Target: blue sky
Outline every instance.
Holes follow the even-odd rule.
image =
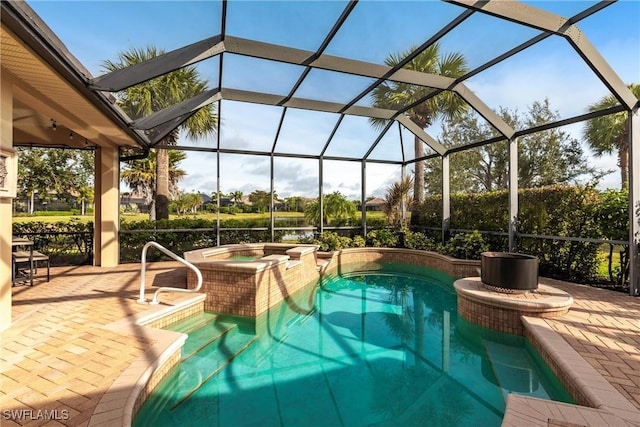
[[[209,1],[27,1],[32,7],[94,76],[103,74],[102,62],[129,48],[153,45],[169,51],[220,33],[220,3]],[[532,103],[549,98],[551,107],[565,118],[586,112],[588,106],[609,93],[564,39],[552,37],[472,78],[465,83],[492,108],[505,107],[525,112]],[[324,53],[382,64],[389,53],[404,51],[425,41],[462,10],[454,5],[432,1],[360,1]],[[226,34],[315,51],[346,5],[344,1],[229,1]],[[640,82],[640,0],[622,0],[577,25],[625,83]],[[471,69],[536,35],[536,30],[476,14],[440,41],[442,51],[458,51],[464,54]],[[273,143],[281,112],[280,108],[223,101],[222,109],[221,147],[268,150]],[[300,67],[225,54],[223,86],[227,87],[286,95],[302,71]],[[276,149],[282,152],[298,151],[316,155],[334,126],[338,116],[289,109]],[[220,171],[222,192],[238,190],[248,193],[255,189],[269,190],[269,159],[223,154]],[[337,102],[347,102],[371,83],[370,79],[313,69],[295,96]],[[281,196],[296,195],[312,196],[317,195],[318,161],[281,158],[275,161],[275,188]],[[327,155],[361,156],[377,135],[364,118],[346,118],[328,150]],[[182,166],[189,174],[180,186],[187,191],[213,192],[216,188],[216,154],[190,152]],[[324,172],[324,192],[340,191],[352,198],[361,197],[360,164],[356,162],[326,162]],[[389,182],[399,176],[400,167],[375,164],[367,164],[367,195],[382,195]],[[568,17],[595,3],[591,1],[526,1],[531,5]],[[398,130],[394,127],[374,151],[371,158],[400,160]],[[199,63],[198,69],[214,88],[218,80],[218,58]],[[616,169],[615,157],[591,158],[591,164],[604,169]],[[619,187],[619,173],[612,173],[602,181],[601,187]],[[563,129],[580,139],[582,124],[576,124]],[[404,131],[403,136],[407,156],[412,152],[411,135]],[[185,141],[190,145],[209,146],[213,141]],[[438,136],[437,126],[427,130],[433,136]],[[370,98],[364,98],[359,104],[370,105]]]

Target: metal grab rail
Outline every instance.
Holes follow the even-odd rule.
[[[142,303],[146,302],[146,298],[144,296],[146,281],[146,255],[148,248],[153,246],[168,256],[186,266],[194,271],[197,277],[197,286],[193,289],[184,289],[169,287],[162,287],[158,288],[149,304],[155,305],[159,304],[158,298],[159,292],[179,292],[194,293],[199,291],[202,285],[203,279],[200,270],[192,264],[175,254],[156,242],[150,241],[143,246],[141,258],[141,275],[140,296],[137,302]]]

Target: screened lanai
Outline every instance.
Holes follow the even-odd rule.
[[[2,68],[14,80],[12,138],[2,145],[91,148],[103,153],[117,148],[120,160],[146,156],[152,148],[169,148],[165,138],[201,108],[212,104],[220,121],[216,135],[199,139],[180,137],[172,147],[185,151],[194,162],[189,185],[206,182],[208,193],[227,191],[240,179],[272,194],[303,189],[310,198],[340,189],[361,199],[364,208],[366,196],[398,177],[411,175],[417,162],[438,158],[442,169],[442,231],[445,236],[450,222],[449,164],[454,153],[506,141],[509,148],[509,249],[515,251],[518,234],[518,138],[555,127],[579,137],[586,120],[623,111],[629,116],[629,230],[631,294],[638,295],[639,280],[640,206],[640,127],[639,102],[626,86],[637,81],[640,68],[635,40],[623,35],[637,32],[638,5],[633,2],[575,2],[457,1],[379,2],[375,1],[287,2],[202,1],[198,2],[118,2],[118,7],[109,7],[108,2],[6,2],[2,3],[3,45]],[[195,67],[207,83],[207,89],[197,96],[144,117],[131,119],[115,103],[123,91],[187,66]],[[462,145],[443,145],[439,138],[441,121],[436,117],[424,128],[411,121],[411,114],[426,102],[447,97],[459,99],[493,129],[494,137]],[[466,59],[467,71],[456,77],[413,71],[412,60],[437,43],[441,52],[459,52]],[[559,114],[556,120],[531,128],[511,128],[496,112],[502,107],[522,110],[545,97]],[[118,52],[152,45],[166,52],[155,59],[108,74],[103,61],[116,60]],[[111,246],[119,228],[105,208],[96,217],[96,245]],[[417,95],[381,106],[376,100],[376,89],[399,86]],[[65,89],[55,87],[49,74],[30,73],[25,58],[37,57]],[[631,44],[612,46],[600,41],[604,31],[618,32]],[[615,106],[590,113],[587,107],[610,94],[618,101]],[[118,186],[112,175],[99,193],[110,198],[109,186]],[[366,212],[363,208],[362,230],[366,234]],[[99,172],[113,169],[112,158]],[[392,66],[388,59],[393,53],[399,58]],[[53,124],[65,132],[50,133]]]

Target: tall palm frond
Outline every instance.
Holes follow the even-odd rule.
[[[410,177],[404,177],[404,178],[391,184],[387,189],[383,207],[385,213],[391,226],[398,229],[405,225],[403,221],[404,217],[404,210],[412,204],[411,190],[413,186],[413,179]]]
[[[207,91],[207,82],[202,80],[196,68],[191,66],[187,66],[146,81],[126,89],[117,95],[117,104],[133,119],[138,119],[177,104]],[[164,145],[175,145],[179,137],[179,129],[184,130],[189,138],[195,139],[208,136],[213,136],[217,131],[218,119],[214,104],[208,104],[197,111],[177,129],[167,135],[159,144]],[[156,162],[155,199],[156,219],[167,219],[169,196],[172,191],[169,174],[168,157],[166,150],[158,149]],[[108,60],[103,62],[103,68],[111,72],[126,68],[133,65],[146,62],[166,52],[153,46],[142,48],[134,48],[119,53],[117,61]]]
[[[465,58],[462,54],[455,52],[441,54],[439,43],[434,43],[421,52],[403,67],[408,70],[457,78],[463,75],[468,71]],[[453,92],[444,90],[406,111],[407,116],[418,126],[423,129],[431,125],[437,118],[442,117],[448,118],[457,117],[466,110],[467,104]],[[413,104],[436,92],[435,88],[387,80],[375,88],[372,93],[374,107],[394,110],[398,110]],[[412,223],[416,223],[418,219],[418,212],[417,208],[424,200],[425,187],[424,170],[424,162],[419,161],[415,163],[414,180],[414,199],[415,203],[412,210]],[[399,53],[392,53],[385,59],[385,64],[391,67],[396,67],[416,49],[412,48],[407,51]],[[414,153],[416,159],[424,157],[424,143],[416,136],[414,140]],[[377,128],[383,128],[386,124],[386,120],[371,118],[370,123]]]
[[[618,164],[621,174],[621,187],[624,189],[628,188],[629,144],[628,121],[628,112],[620,112],[614,114],[598,117],[587,121],[586,125],[583,132],[583,136],[596,156],[617,153],[618,159]],[[588,107],[589,112],[594,112],[613,107],[619,104],[618,100],[612,95],[604,97]],[[627,86],[637,98],[640,99],[640,84],[631,84]]]

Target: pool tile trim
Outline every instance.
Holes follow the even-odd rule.
[[[161,329],[199,312],[203,312],[205,296],[201,294],[178,300],[170,307],[156,306],[145,312],[116,321],[102,327],[104,329],[126,334],[150,338],[154,343],[137,359],[132,362],[112,384],[100,400],[89,421],[89,427],[104,427],[116,425],[130,426],[135,416],[148,396],[173,367],[180,362],[182,348],[187,338],[186,334]]]

